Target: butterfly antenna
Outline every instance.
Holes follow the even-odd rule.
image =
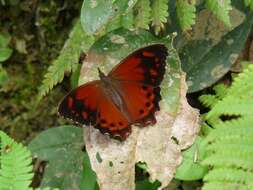
[[[101,68],[97,68],[98,70],[99,75],[100,79],[104,78],[105,76],[105,74],[99,69]]]

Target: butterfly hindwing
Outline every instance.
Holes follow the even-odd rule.
[[[70,119],[81,124],[88,125],[92,125],[103,133],[107,133],[113,136],[120,136],[123,140],[130,134],[130,125],[128,121],[124,116],[110,100],[104,93],[101,87],[101,81],[92,81],[94,82],[87,83],[75,89],[66,96],[61,103],[59,107],[59,113],[65,117]]]
[[[96,123],[96,119],[98,110],[98,101],[102,94],[100,86],[100,81],[93,81],[91,82],[90,82],[80,86],[72,91],[67,95],[65,97],[59,106],[59,110],[58,108],[59,113],[65,117],[82,124],[89,125],[93,125]]]
[[[131,123],[137,123],[141,125],[142,126],[146,126],[146,125],[151,123],[155,123],[155,120],[154,113],[159,110],[159,101],[161,100],[160,91],[160,87],[154,87],[150,85],[145,85],[140,83],[132,82],[127,82],[123,81],[125,82],[119,82],[119,86],[118,87],[120,90],[123,99],[126,104],[127,108],[129,114],[131,119]]]
[[[124,140],[129,135],[131,131],[130,124],[128,120],[125,116],[115,105],[107,96],[103,96],[99,101],[98,110],[98,114],[97,121],[94,127],[99,129],[102,133],[108,133],[113,137],[119,136],[120,138]]]

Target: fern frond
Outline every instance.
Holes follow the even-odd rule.
[[[249,106],[249,105],[253,105],[253,100],[247,99],[236,99],[236,97],[230,96],[221,101],[216,104],[211,111],[207,114],[206,118],[215,117],[223,115],[228,115],[233,116],[233,115],[237,116],[242,115],[253,115],[253,106]]]
[[[135,16],[134,19],[135,27],[140,28],[149,29],[149,25],[151,20],[151,13],[150,0],[138,0],[138,1],[134,7]]]
[[[243,158],[239,156],[237,157],[238,156],[231,157],[231,155],[229,154],[224,154],[220,155],[216,154],[211,154],[213,155],[208,155],[208,157],[201,162],[201,164],[206,165],[210,165],[215,168],[213,169],[222,168],[227,168],[234,167],[246,170],[247,169],[252,167],[252,157],[249,157]]]
[[[216,95],[220,100],[225,97],[227,93],[228,87],[222,83],[220,84],[219,84],[215,86],[214,86],[213,90],[214,90]]]
[[[253,179],[253,173],[251,172],[239,170],[231,168],[218,168],[220,169],[212,170],[204,177],[204,181],[212,181],[223,182],[221,181],[230,182],[235,182],[243,184],[247,183],[247,184],[249,183],[249,179]]]
[[[222,99],[226,96],[228,87],[223,84],[219,84],[215,86],[214,87],[215,95],[205,95],[205,94],[200,96],[199,99],[200,102],[205,106],[209,108],[211,108],[215,106],[218,101]]]
[[[218,101],[219,99],[215,96],[217,95],[202,95],[199,97],[199,101],[205,106],[209,108],[213,107]]]
[[[244,0],[245,5],[248,6],[252,11],[253,9],[253,0]]]
[[[215,97],[219,99],[206,116],[207,122],[212,125],[213,130],[209,132],[203,142],[206,146],[206,156],[202,163],[202,164],[211,166],[212,169],[204,178],[205,183],[203,188],[204,190],[215,189],[219,190],[228,189],[242,189],[249,190],[253,189],[253,176],[252,172],[253,160],[253,108],[253,65],[249,65],[247,69],[237,76],[229,89],[228,89],[226,94],[222,86],[215,89],[216,94]],[[228,115],[233,117],[227,117],[225,122],[218,118],[223,115]]]
[[[249,65],[247,69],[236,77],[231,87],[228,91],[227,96],[217,103],[213,108],[207,115],[206,118],[216,117],[222,115],[253,115],[253,98],[252,100],[253,92],[253,84],[252,80],[253,76],[253,65]]]
[[[251,64],[249,64],[247,68],[235,78],[229,92],[229,94],[238,95],[241,97],[243,97],[249,95],[251,96],[252,94],[253,88],[253,84],[252,80],[253,76],[253,65]],[[239,94],[237,93],[240,92]]]
[[[235,158],[235,157],[240,158],[251,158],[253,157],[253,153],[252,149],[248,146],[243,145],[239,144],[238,146],[234,145],[224,144],[221,145],[221,143],[215,143],[214,145],[213,143],[212,149],[210,148],[205,152],[208,154],[219,154],[217,155],[222,156],[227,157],[227,156]],[[234,149],[232,148],[238,148],[242,150],[238,151],[234,151],[239,149]],[[224,146],[223,147],[223,148],[220,147]]]
[[[60,54],[57,59],[53,62],[51,66],[49,66],[48,70],[44,77],[42,84],[39,88],[39,93],[38,98],[40,99],[48,93],[54,86],[62,81],[64,77],[64,73],[67,72],[72,72],[76,67],[77,66],[80,54],[82,51],[86,52],[93,42],[94,40],[92,36],[90,36],[86,35],[82,29],[80,22],[81,21],[78,21],[70,34],[69,38],[66,42],[61,51]]]
[[[217,16],[217,18],[221,20],[225,25],[229,27],[231,26],[229,14],[229,11],[232,10],[231,1],[232,0],[206,0],[206,6],[209,10],[213,12],[213,14]]]
[[[227,182],[223,181],[223,182],[212,181],[210,182],[206,182],[202,189],[203,190],[233,190],[231,189],[236,190],[252,190],[250,189],[249,189],[247,185],[235,183]]]
[[[235,144],[239,142],[244,146],[244,145],[248,146],[246,145],[252,145],[253,143],[253,134],[248,134],[243,136],[243,137],[242,139],[241,135],[234,135],[234,134],[230,136],[226,136],[225,138],[218,138],[214,141],[217,142],[219,142],[221,144]],[[210,144],[209,146],[211,146]]]
[[[164,23],[168,22],[167,21],[167,17],[169,16],[168,10],[168,6],[169,0],[153,0],[151,6],[152,11],[151,13],[152,25],[154,28],[156,34],[158,34],[164,27]]]
[[[195,4],[196,4],[195,0],[190,1],[186,0],[177,0],[176,2],[176,6],[177,18],[178,18],[181,29],[184,31],[191,29],[191,26],[195,24],[196,13],[196,9]]]
[[[253,129],[252,125],[253,121],[253,117],[251,116],[247,117],[245,117],[237,119],[235,119],[220,123],[215,126],[215,130],[211,131],[205,139],[204,142],[207,144],[217,141],[219,141],[222,139],[230,139],[238,137],[245,137],[252,136],[253,138]],[[237,127],[239,126],[244,126],[242,127]]]
[[[28,190],[33,177],[32,168],[33,170],[32,161],[32,157],[30,151],[25,147],[21,144],[17,143],[5,134],[4,132],[0,131],[0,136],[1,146],[0,151],[1,149],[0,162],[0,189],[9,190]]]

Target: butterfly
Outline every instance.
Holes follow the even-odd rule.
[[[161,100],[160,89],[160,84],[163,79],[165,71],[167,52],[167,48],[161,44],[154,44],[139,49],[130,54],[111,70],[107,76],[98,68],[98,73],[100,80],[95,80],[84,84],[71,91],[70,93],[66,95],[60,104],[58,110],[61,115],[83,125],[91,125],[98,129],[103,133],[107,133],[114,138],[118,138],[121,140],[125,140],[131,132],[131,125],[147,126],[147,125],[156,123],[154,113],[159,110],[159,101]]]

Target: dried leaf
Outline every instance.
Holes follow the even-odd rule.
[[[143,128],[133,126],[131,134],[126,141],[122,142],[112,139],[105,135],[101,134],[98,130],[91,127],[84,127],[85,133],[84,139],[86,144],[86,149],[89,155],[92,167],[96,173],[100,190],[123,190],[121,189],[131,190],[135,190],[135,164],[139,162],[145,162],[147,165],[147,171],[149,172],[151,181],[159,180],[161,183],[160,189],[166,187],[172,179],[176,169],[182,161],[181,149],[188,147],[192,144],[198,131],[198,112],[189,106],[186,100],[186,90],[185,75],[181,72],[179,59],[173,48],[168,47],[171,56],[168,60],[166,74],[161,86],[162,99],[160,103],[160,111],[156,113],[157,122],[155,126],[150,126]],[[81,71],[81,81],[86,82],[97,78],[97,65],[103,70],[108,71],[123,58],[135,49],[139,48],[151,43],[159,43],[159,41],[151,36],[148,32],[132,32],[125,30],[117,30],[104,37],[93,46]],[[171,41],[167,40],[162,41],[168,46],[171,46]]]

